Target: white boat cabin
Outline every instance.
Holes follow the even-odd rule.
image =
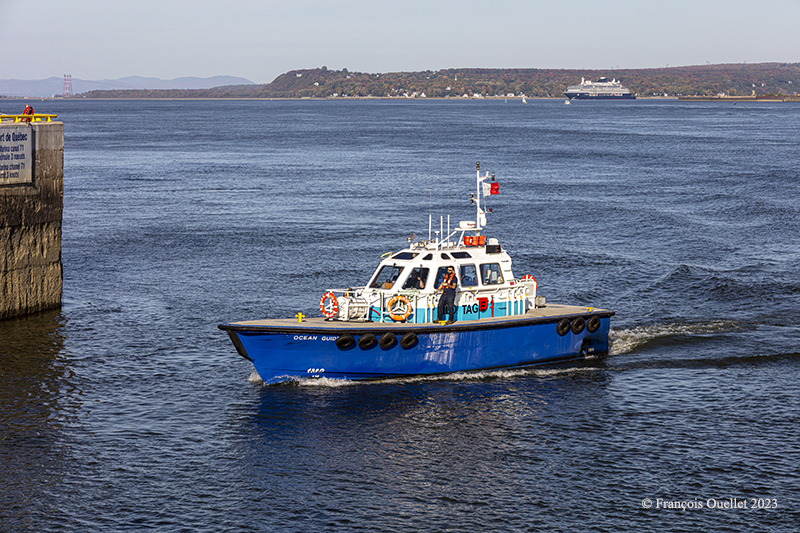
[[[449,267],[453,267],[458,279],[455,302],[457,320],[475,320],[524,314],[536,305],[537,282],[531,275],[518,280],[513,275],[510,256],[502,249],[496,239],[488,239],[479,233],[487,220],[481,205],[482,182],[490,176],[478,173],[478,190],[473,199],[477,204],[477,221],[462,221],[456,230],[448,233],[446,238],[430,238],[430,218],[429,223],[429,240],[413,241],[416,236],[409,237],[409,247],[392,254],[386,254],[365,287],[331,290],[325,293],[320,302],[321,312],[330,320],[386,322],[430,323],[436,321],[438,313],[437,308],[441,293],[438,289]]]

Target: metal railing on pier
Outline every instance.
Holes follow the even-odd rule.
[[[18,114],[8,115],[0,114],[0,123],[4,120],[10,120],[14,122],[41,122],[39,121],[51,122],[53,118],[58,116],[54,114]]]

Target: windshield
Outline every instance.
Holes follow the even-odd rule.
[[[375,288],[391,289],[394,284],[400,275],[403,269],[403,266],[387,265],[383,265],[373,279],[373,281],[370,287]]]
[[[425,288],[425,283],[427,280],[429,269],[427,268],[414,268],[411,272],[403,285],[403,289],[420,289],[420,290]]]
[[[489,264],[484,264],[480,265],[480,268],[483,285],[503,284],[504,280],[501,271],[500,265],[497,263],[493,263]]]
[[[476,269],[474,265],[470,264],[461,265],[460,269],[461,279],[461,283],[462,287],[472,287],[478,285]]]

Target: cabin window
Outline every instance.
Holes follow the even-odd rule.
[[[429,268],[414,268],[411,272],[403,285],[402,289],[424,289],[427,279],[429,272]]]
[[[433,288],[437,290],[442,283],[447,273],[447,269],[453,266],[443,266],[438,269],[436,276],[435,281]]]
[[[375,288],[391,289],[403,270],[403,266],[389,265],[384,265],[378,272],[374,279],[374,280],[370,287]]]
[[[433,259],[433,255],[429,253],[423,257],[423,260],[428,261],[432,260]]]
[[[442,259],[449,260],[450,258],[450,256],[446,253],[441,253],[441,255],[440,255]]]
[[[410,260],[414,258],[418,255],[417,253],[405,252],[400,252],[398,253],[392,257],[393,259],[402,260]]]
[[[504,284],[504,280],[502,274],[499,263],[492,263],[488,264],[480,264],[481,280],[484,285]]]
[[[460,259],[464,259],[471,258],[470,254],[466,252],[452,252],[451,254],[453,258]]]
[[[478,285],[477,276],[477,271],[475,266],[471,264],[467,264],[465,265],[461,265],[460,270],[460,279],[462,287],[474,287]]]

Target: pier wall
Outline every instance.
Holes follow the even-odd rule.
[[[63,204],[63,164],[64,128],[61,122],[34,122],[28,125],[4,121],[0,125],[0,134],[9,140],[11,133],[26,127],[33,134],[29,147],[23,147],[33,151],[23,160],[33,168],[28,183],[8,183],[12,178],[0,182],[0,320],[60,307],[62,289],[61,228]],[[6,154],[5,164],[9,156],[7,148],[0,156]]]

